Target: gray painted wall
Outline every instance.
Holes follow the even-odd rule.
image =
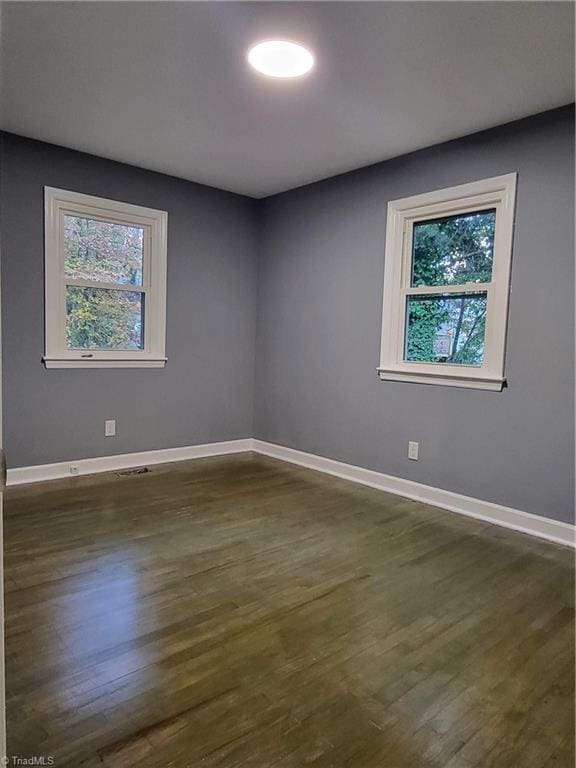
[[[256,394],[256,436],[262,439],[556,519],[570,521],[574,505],[574,207],[573,108],[560,109],[276,196],[263,202],[263,228],[260,254]],[[375,371],[379,358],[386,205],[389,200],[513,171],[519,173],[506,372],[509,386],[501,393],[379,381]],[[410,462],[406,456],[408,439],[420,441],[420,462]]]
[[[9,467],[249,437],[253,431],[253,390],[256,299],[257,201],[54,146],[5,134],[1,146],[2,287],[4,435]],[[168,245],[167,366],[160,370],[45,370],[40,360],[43,354],[43,185],[59,187],[166,210],[169,214]],[[104,438],[104,419],[117,418],[117,437]]]
[[[568,521],[573,513],[574,471],[574,314],[574,208],[573,107],[554,111],[289,192],[260,202],[151,172],[6,134],[0,149],[4,414],[4,434],[10,467],[252,436],[558,519]],[[517,221],[513,266],[507,361],[508,389],[498,393],[379,381],[375,373],[379,355],[386,206],[388,200],[512,171],[519,172]],[[43,185],[55,186],[168,210],[169,220],[167,367],[162,370],[45,370],[40,361],[43,353]],[[406,459],[407,440],[420,441],[420,462]],[[104,438],[104,419],[117,418],[118,437]]]

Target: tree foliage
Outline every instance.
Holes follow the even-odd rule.
[[[142,316],[141,293],[86,287],[68,286],[66,299],[68,320],[67,325],[67,343],[70,348],[91,349],[139,349],[142,345]]]
[[[454,216],[414,224],[411,286],[460,285],[466,283],[482,283],[491,281],[494,235],[495,211],[484,211],[470,214]],[[413,361],[439,362],[474,365],[481,364],[483,358],[486,308],[486,295],[480,292],[476,294],[451,294],[409,297],[407,311],[407,328],[406,359]]]
[[[95,349],[137,349],[142,347],[143,293],[126,288],[142,285],[143,253],[143,229],[73,216],[66,216],[64,221],[65,241],[65,275],[70,279],[100,284],[117,285],[119,289],[92,286],[68,285],[66,299],[67,321],[67,343],[70,348]]]

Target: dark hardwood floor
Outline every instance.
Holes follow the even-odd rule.
[[[381,492],[268,459],[247,454],[156,467],[148,474],[125,477],[109,474],[10,488],[5,498],[6,653],[9,754],[54,756],[56,766],[82,767],[195,768],[344,768],[574,768],[574,612],[573,553],[567,549]]]

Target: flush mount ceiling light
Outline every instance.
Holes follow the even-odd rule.
[[[293,42],[278,40],[270,40],[258,43],[249,50],[247,58],[250,65],[259,72],[268,76],[278,78],[292,78],[301,76],[310,71],[314,65],[314,57],[305,47]]]

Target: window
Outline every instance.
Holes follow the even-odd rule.
[[[381,361],[378,370],[381,379],[496,390],[501,390],[504,383],[504,358],[512,243],[516,173],[390,202],[388,208],[384,286]]]
[[[44,361],[47,368],[155,367],[164,367],[165,361],[166,264],[167,212],[47,187],[45,191],[45,291],[46,345]]]

